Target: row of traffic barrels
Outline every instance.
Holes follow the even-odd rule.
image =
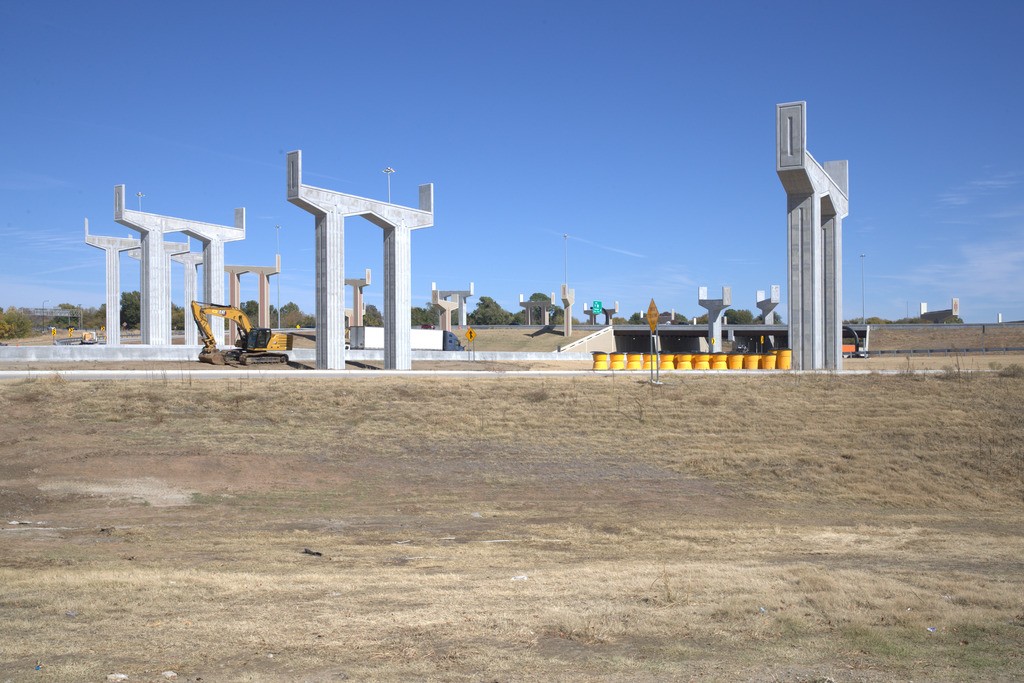
[[[792,353],[790,349],[779,349],[766,353],[755,354],[733,353],[665,353],[655,355],[647,353],[593,352],[593,370],[652,370],[656,362],[658,370],[791,370]]]

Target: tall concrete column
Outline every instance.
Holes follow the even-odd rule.
[[[411,369],[411,230],[403,225],[384,226],[384,291],[385,295],[384,310],[385,341],[384,350],[385,369],[393,369],[406,370]]]
[[[317,234],[317,369],[343,369],[345,364],[344,341],[344,262],[343,255],[344,217],[361,216],[384,230],[384,347],[385,369],[411,369],[411,231],[433,226],[433,184],[419,186],[419,210],[302,184],[301,151],[291,151],[287,157],[287,200],[316,216]],[[323,355],[320,348],[323,340],[325,348]]]
[[[89,235],[89,220],[85,218],[85,240],[87,244],[105,250],[105,271],[106,275],[105,300],[105,343],[109,346],[120,345],[120,253],[127,251],[138,250],[141,243],[139,239]]]
[[[848,161],[831,161],[821,165],[808,152],[806,142],[806,102],[794,102],[776,105],[777,144],[777,173],[787,194],[788,226],[787,230],[789,287],[789,335],[794,369],[842,369],[842,219],[848,215]]]
[[[567,284],[561,285],[561,298],[564,309],[563,332],[563,336],[567,338],[572,335],[572,308],[575,298],[575,290],[569,288]]]
[[[345,279],[345,285],[353,287],[351,326],[363,326],[363,318],[365,310],[363,299],[363,289],[371,284],[371,270],[367,267],[364,278],[357,278]]]
[[[170,344],[170,321],[169,262],[163,267],[163,234],[180,232],[197,239],[203,244],[204,296],[207,302],[223,302],[224,242],[245,239],[245,208],[236,208],[234,216],[235,226],[230,227],[130,210],[125,207],[125,185],[117,185],[115,189],[114,220],[141,234],[142,306],[142,344]],[[223,343],[223,319],[215,317],[209,320],[218,343]]]
[[[166,279],[160,283],[159,291],[166,291],[168,296],[166,303],[168,311],[171,312],[171,265],[179,256],[188,253],[189,245],[185,243],[163,241],[161,245],[163,256],[159,260],[161,276]],[[142,266],[141,248],[128,250],[129,257],[140,260],[140,271]],[[171,318],[168,316],[166,334],[168,339],[172,339],[173,333]],[[187,323],[184,329],[188,329]]]
[[[731,287],[722,287],[722,298],[713,300],[708,299],[708,287],[699,287],[698,302],[700,306],[708,310],[708,336],[709,348],[712,353],[720,353],[722,349],[722,314],[731,304]]]
[[[203,261],[202,253],[189,251],[184,253],[172,256],[172,261],[182,263],[184,267],[184,273],[185,341],[185,345],[199,345],[198,330],[192,317],[191,306],[192,301],[200,301],[197,297],[198,291],[198,267]]]

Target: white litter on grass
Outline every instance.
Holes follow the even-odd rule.
[[[528,580],[528,576],[526,575],[520,575],[518,576],[512,577],[511,581],[524,581]]]

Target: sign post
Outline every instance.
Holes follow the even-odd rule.
[[[651,384],[660,384],[660,354],[656,353],[655,339],[659,320],[659,311],[652,297],[648,310],[646,318],[649,324],[651,331]]]
[[[475,339],[477,335],[476,331],[471,327],[467,328],[466,336],[467,340],[472,344],[471,360],[475,361]]]

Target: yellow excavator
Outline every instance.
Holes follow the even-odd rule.
[[[286,364],[289,359],[287,354],[278,352],[293,349],[293,338],[290,334],[276,333],[270,329],[254,327],[246,314],[237,307],[193,301],[191,305],[194,319],[202,338],[203,348],[199,355],[199,361],[215,365]],[[234,343],[237,348],[225,351],[218,349],[210,323],[210,317],[220,317],[235,322],[239,330],[239,339]]]

